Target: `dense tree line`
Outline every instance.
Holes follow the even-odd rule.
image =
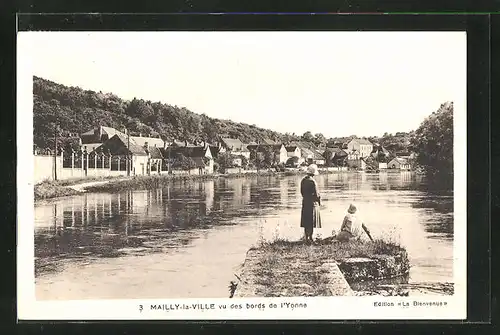
[[[439,109],[426,118],[415,132],[412,141],[412,147],[417,153],[417,163],[424,168],[429,175],[438,177],[442,182],[451,182],[453,175],[453,102],[448,102],[441,105]]]

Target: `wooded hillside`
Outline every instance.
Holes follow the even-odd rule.
[[[145,135],[159,135],[166,140],[179,139],[186,139],[190,140],[201,139],[211,142],[216,141],[218,136],[238,138],[245,143],[252,141],[260,141],[266,138],[276,141],[281,141],[283,135],[277,132],[242,123],[212,118],[192,112],[187,109],[159,102],[154,102],[135,98],[131,101],[124,100],[111,93],[96,92],[75,87],[68,87],[34,76],[33,81],[34,107],[34,144],[41,148],[53,147],[54,129],[57,122],[57,132],[59,137],[63,138],[74,134],[78,135],[100,125],[108,126],[123,131],[126,127],[132,133],[141,133]]]
[[[237,138],[245,143],[261,141],[267,139],[279,142],[301,141],[306,147],[332,145],[337,142],[348,141],[349,137],[332,138],[328,139],[321,133],[314,134],[308,131],[301,135],[287,133],[283,134],[253,125],[226,120],[215,119],[202,114],[196,114],[188,109],[163,103],[134,98],[130,101],[124,100],[111,93],[96,92],[75,87],[69,87],[35,76],[33,80],[34,108],[34,145],[40,148],[53,148],[55,128],[61,145],[72,134],[76,136],[100,125],[108,126],[122,131],[126,128],[132,133],[141,133],[145,135],[161,136],[164,140],[185,139],[192,141],[196,139],[214,142],[220,137],[228,137]],[[379,142],[390,150],[401,151],[407,150],[411,134],[402,133],[397,136],[386,134],[381,138],[371,137],[367,139]]]

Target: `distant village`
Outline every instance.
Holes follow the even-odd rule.
[[[385,148],[364,138],[355,138],[343,143],[336,143],[320,147],[300,141],[287,143],[277,143],[268,139],[258,142],[244,143],[234,138],[221,138],[215,143],[181,140],[164,141],[161,137],[150,137],[139,134],[129,134],[110,127],[101,126],[78,135],[79,150],[63,150],[58,147],[56,156],[53,152],[35,150],[35,182],[50,179],[65,179],[92,176],[175,174],[189,174],[200,175],[218,173],[243,173],[247,171],[254,171],[274,169],[280,171],[305,168],[308,164],[315,164],[324,169],[378,171],[387,169],[400,170],[411,170],[414,154],[407,152],[390,152]]]

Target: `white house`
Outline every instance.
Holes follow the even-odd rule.
[[[406,158],[397,157],[393,159],[387,164],[389,169],[396,169],[405,170],[409,170],[412,168]]]
[[[369,141],[365,139],[363,139],[355,138],[348,142],[347,147],[348,151],[351,152],[355,150],[359,152],[361,158],[367,157],[372,153],[373,149],[373,144]]]
[[[247,159],[251,158],[250,157],[250,150],[247,149],[247,145],[242,142],[238,139],[228,138],[222,138],[221,141],[221,147],[225,149],[225,151],[231,153],[232,155],[239,156],[243,156]],[[218,151],[221,152],[223,151]]]

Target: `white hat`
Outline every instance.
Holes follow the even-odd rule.
[[[306,172],[308,173],[306,174],[317,175],[319,174],[317,165],[316,164],[313,164],[309,165]]]

